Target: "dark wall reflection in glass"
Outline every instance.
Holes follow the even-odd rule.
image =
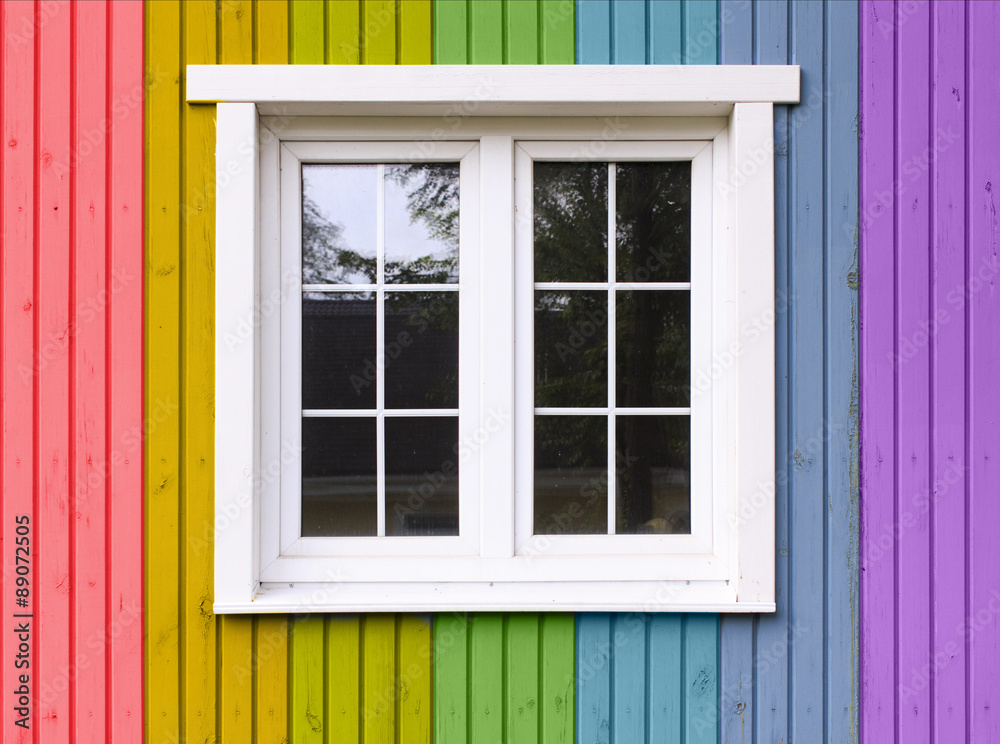
[[[536,282],[607,281],[608,271],[607,241],[608,163],[561,163],[535,162],[533,168],[534,192],[534,269]]]
[[[459,461],[457,452],[458,418],[450,417],[387,417],[385,421],[386,534],[392,536],[458,536],[458,481]]]
[[[690,403],[690,295],[689,291],[619,290],[616,294],[616,402],[619,407],[687,407]]]
[[[373,409],[376,404],[376,301],[373,292],[304,292],[302,303],[302,406],[307,409]]]
[[[302,536],[370,536],[377,534],[376,445],[376,418],[335,418],[305,418],[302,422]]]
[[[385,292],[385,407],[391,409],[434,408],[456,408],[458,404],[458,347],[459,293],[450,291],[426,292]]]
[[[688,416],[616,416],[616,534],[690,534],[690,420]]]
[[[558,291],[536,290],[534,319],[535,373],[534,405],[538,407],[591,406],[607,406],[608,363],[607,358],[607,291]]]
[[[606,534],[608,503],[607,437],[607,418],[603,416],[536,416],[534,422],[534,534]]]
[[[618,281],[635,282],[690,282],[690,223],[691,163],[679,162],[617,163],[616,168],[616,270]]]
[[[387,283],[454,283],[458,281],[459,224],[459,163],[418,163],[414,164],[389,164],[385,166],[385,249],[385,279]]]

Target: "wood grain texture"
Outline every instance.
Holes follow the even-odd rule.
[[[574,710],[574,629],[572,615],[528,613],[477,613],[473,614],[438,614],[434,620],[433,740],[441,744],[515,741],[530,744],[568,744],[575,741]]]
[[[718,55],[719,23],[716,0],[577,0],[576,47],[577,64],[716,64]]]
[[[994,4],[961,3],[900,5],[864,0],[861,4],[861,171],[862,353],[861,741],[990,741],[1000,735],[1000,714],[996,709],[997,683],[985,660],[996,655],[1000,633],[1000,580],[993,569],[1000,557],[992,525],[997,522],[998,392],[990,377],[1000,358],[996,329],[1000,298],[994,287],[999,268],[994,185],[1000,177],[997,119],[991,115],[1000,87],[988,70],[997,65],[1000,13]]]
[[[775,108],[776,267],[777,435],[777,613],[757,618],[721,617],[720,711],[723,741],[813,740],[827,742],[855,741],[858,735],[857,608],[858,535],[857,490],[857,176],[857,4],[850,2],[725,2],[720,7],[721,62],[725,64],[800,64],[802,71],[802,105]]]
[[[142,5],[137,3],[3,3],[0,13],[4,44],[0,66],[0,118],[3,128],[0,287],[0,511],[2,518],[2,607],[10,629],[0,644],[1,679],[11,698],[0,714],[4,742],[140,741],[143,733],[141,520],[142,330]],[[15,710],[15,690],[30,690],[28,716]],[[29,629],[25,638],[16,630],[23,622]],[[21,640],[30,644],[30,654],[22,654]]]
[[[434,40],[433,51],[435,64],[574,64],[574,33],[576,6],[572,0],[436,0],[433,5]]]

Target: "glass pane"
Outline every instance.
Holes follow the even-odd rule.
[[[616,398],[618,407],[687,407],[690,403],[690,293],[685,290],[639,290],[616,292]]]
[[[616,424],[616,532],[620,534],[690,534],[690,421],[688,416],[617,416]]]
[[[459,534],[458,509],[458,417],[386,417],[385,422],[386,515],[386,534],[393,536],[451,536]]]
[[[618,280],[635,282],[656,281],[685,282],[690,280],[690,215],[691,162],[654,162],[650,163],[621,163],[616,165],[616,268]]]
[[[385,300],[385,404],[388,409],[411,408],[455,408],[458,404],[458,317],[459,293],[451,291],[434,292],[386,292]]]
[[[557,163],[535,162],[533,168],[534,190],[534,261],[535,282],[595,281],[603,282],[608,280],[607,255],[608,219],[607,215],[608,163]]]
[[[582,407],[607,406],[607,291],[571,291],[561,292],[540,290],[535,292],[535,407],[567,406]]]
[[[385,281],[391,283],[445,283],[458,281],[459,215],[459,163],[385,165]]]
[[[372,418],[303,418],[302,423],[302,536],[372,536],[377,534],[377,499],[376,420]]]
[[[377,276],[376,257],[377,203],[377,165],[343,165],[309,164],[302,166],[303,192],[302,242],[303,284],[362,284],[375,283]]]
[[[607,418],[603,416],[536,416],[534,420],[534,534],[607,534]]]
[[[303,295],[302,312],[302,406],[307,409],[346,409],[374,408],[376,404],[376,301],[373,294],[356,292],[308,292]]]

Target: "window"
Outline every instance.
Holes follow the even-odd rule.
[[[404,68],[383,69],[191,67],[188,99],[218,101],[216,489],[216,612],[498,609],[771,611],[774,606],[773,102],[798,100],[798,68],[536,68]]]

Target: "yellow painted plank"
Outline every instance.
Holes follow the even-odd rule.
[[[289,733],[292,744],[324,744],[324,621],[321,615],[299,616],[291,621],[291,641]]]
[[[396,64],[396,0],[362,0],[361,15],[362,32],[361,36],[362,64]]]
[[[288,0],[256,0],[254,19],[257,32],[256,62],[260,64],[286,64],[289,59],[288,19],[289,13]]]
[[[145,183],[146,208],[145,321],[145,421],[150,422],[145,439],[145,656],[145,717],[149,741],[180,740],[180,714],[179,553],[178,479],[179,469],[179,281],[180,273],[179,204],[180,182],[178,164],[181,68],[179,7],[177,3],[148,3],[145,14],[146,63],[155,74],[148,75],[145,96],[146,160]]]
[[[186,105],[182,122],[184,151],[181,156],[183,217],[181,267],[182,342],[182,465],[180,490],[182,517],[182,626],[185,673],[182,725],[187,741],[206,741],[216,734],[216,665],[205,662],[216,658],[216,619],[212,612],[213,593],[214,455],[214,308],[214,161],[215,139],[214,107],[206,105]],[[216,62],[216,6],[212,0],[190,0],[182,4],[184,37],[182,52],[185,64],[211,64]]]
[[[290,59],[293,64],[324,64],[324,0],[290,0]]]
[[[285,616],[264,615],[257,618],[254,660],[254,667],[257,702],[257,744],[285,744],[288,740],[288,622]]]
[[[400,0],[398,19],[398,44],[399,48],[398,63],[406,65],[431,64],[433,60],[432,51],[432,17],[433,9],[431,0]]]
[[[327,705],[329,737],[329,742],[360,742],[360,728],[360,618],[356,615],[335,615],[328,618],[326,630],[328,662],[327,685],[328,701]]]
[[[219,62],[223,64],[250,64],[254,63],[253,50],[253,0],[221,0],[218,6],[219,48]],[[267,31],[268,36],[273,32]]]
[[[221,626],[221,641],[219,651],[219,718],[221,741],[250,742],[253,737],[253,679],[255,668],[253,634],[254,617],[250,616],[225,616],[219,619]]]
[[[327,4],[327,61],[332,64],[359,64],[361,52],[360,39],[360,24],[361,0],[333,0]]]
[[[397,691],[395,655],[396,629],[396,616],[391,614],[371,614],[362,619],[362,706],[361,725],[364,744],[392,744],[395,724],[395,703]]]
[[[432,712],[432,671],[431,667],[432,647],[430,617],[425,615],[407,614],[400,616],[398,626],[398,740],[410,744],[429,744],[431,740]]]

